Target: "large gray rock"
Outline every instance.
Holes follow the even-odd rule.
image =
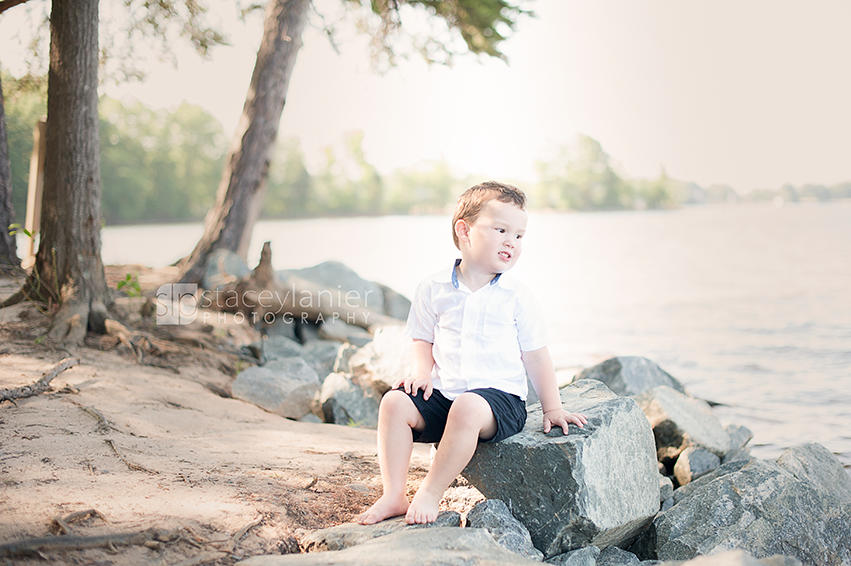
[[[498,544],[509,550],[527,558],[538,561],[543,560],[543,554],[534,547],[528,530],[513,516],[505,503],[497,499],[487,499],[475,505],[467,514],[467,527],[478,528],[483,528],[489,531]]]
[[[641,563],[637,556],[629,552],[614,546],[608,546],[601,551],[597,559],[597,566],[616,566],[635,565]]]
[[[302,358],[283,358],[274,360],[261,367],[251,367],[238,374],[232,385],[232,394],[236,398],[253,403],[268,411],[292,419],[298,419],[311,412],[313,401],[319,391],[320,381],[315,371]]]
[[[324,340],[334,340],[340,342],[345,342],[357,345],[364,345],[372,340],[372,335],[367,331],[361,327],[349,324],[340,318],[333,318],[325,319],[325,322],[319,325],[318,332],[319,337]]]
[[[758,558],[781,554],[795,557],[805,564],[835,566],[851,564],[851,505],[824,493],[812,484],[801,480],[775,463],[754,459],[739,470],[703,483],[668,511],[660,514],[630,550],[644,558],[667,560],[687,560],[699,555],[708,555],[735,548],[741,549]]]
[[[366,391],[343,374],[337,373],[331,373],[324,380],[320,394],[320,403],[324,414],[325,422],[369,428],[373,428],[377,426],[379,404],[380,399],[371,391]]]
[[[332,300],[334,306],[342,305],[352,307],[363,307],[377,312],[384,313],[384,292],[380,285],[362,278],[353,270],[344,264],[336,261],[327,261],[311,267],[293,270],[282,270],[277,272],[277,276],[284,281],[292,277],[303,279],[323,287],[331,291],[330,295],[324,294],[316,299]]]
[[[659,461],[674,459],[686,448],[692,445],[706,450],[720,457],[728,452],[730,444],[729,436],[706,402],[683,394],[667,386],[658,386],[635,397],[653,427]]]
[[[800,480],[807,482],[827,495],[834,497],[843,503],[851,503],[851,477],[846,471],[839,460],[823,445],[816,443],[810,443],[792,447],[783,452],[777,460],[777,464],[791,473]]]
[[[201,285],[204,289],[213,290],[239,280],[243,277],[249,274],[251,270],[243,259],[237,254],[231,251],[220,248],[210,253],[207,258],[204,274],[202,278]]]
[[[375,334],[373,340],[355,353],[349,360],[349,367],[353,375],[364,385],[371,384],[381,396],[389,390],[396,379],[403,378],[410,374],[410,358],[411,340],[405,333],[405,328],[401,326],[386,326],[379,329]]]
[[[729,550],[708,556],[700,556],[685,562],[664,562],[660,566],[801,566],[801,562],[791,557],[779,555],[758,559],[741,550]]]
[[[407,320],[411,305],[411,301],[407,298],[389,287],[380,285],[384,295],[384,311],[387,316],[401,320]]]
[[[296,357],[302,357],[303,353],[303,347],[296,341],[290,338],[280,335],[272,335],[250,345],[249,348],[255,356],[264,364],[270,361],[278,359]]]
[[[690,446],[683,451],[678,457],[674,469],[674,476],[677,480],[680,486],[686,485],[692,481],[712,471],[720,466],[720,458],[714,454],[694,446]]]
[[[501,547],[485,529],[438,527],[427,529],[405,530],[377,538],[359,545],[338,551],[301,554],[256,556],[240,562],[244,566],[446,566],[540,566],[540,562],[531,561]]]
[[[571,425],[567,436],[557,427],[545,436],[542,431],[542,415],[540,405],[531,408],[524,428],[520,433],[498,443],[479,445],[471,462],[462,473],[485,497],[502,499],[513,513],[528,529],[536,547],[549,557],[591,544],[602,547],[612,544],[624,544],[636,536],[659,510],[659,483],[652,431],[646,418],[633,399],[618,396],[597,380],[585,379],[560,390],[562,402],[569,411],[584,413],[589,419],[584,428]]]
[[[679,381],[663,370],[656,364],[647,358],[630,356],[622,356],[609,359],[597,365],[582,371],[575,379],[595,379],[603,382],[613,391],[618,394],[631,396],[640,394],[657,386],[666,385],[682,393],[687,394],[685,388]]]
[[[323,381],[332,372],[340,350],[342,346],[339,342],[331,340],[314,340],[303,346],[301,356],[316,372],[320,380]]]
[[[744,450],[746,445],[753,437],[752,431],[746,427],[733,424],[729,424],[725,429],[730,439],[729,449],[722,459],[722,463],[726,463],[733,460],[738,454]]]
[[[589,545],[582,548],[578,549],[552,557],[546,560],[546,563],[558,566],[596,566],[598,557],[601,552],[599,548],[593,545]]]
[[[388,519],[372,525],[363,525],[352,523],[343,524],[332,527],[311,532],[302,539],[301,546],[306,552],[337,551],[364,543],[376,538],[402,531],[408,531],[413,529],[447,527],[461,527],[461,515],[454,511],[441,511],[434,523],[408,525],[404,516]]]

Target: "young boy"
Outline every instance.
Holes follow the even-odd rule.
[[[378,452],[384,495],[357,519],[360,524],[372,524],[404,513],[408,524],[434,522],[444,491],[471,460],[478,442],[496,442],[521,431],[526,420],[527,373],[542,403],[544,433],[559,425],[567,435],[569,422],[583,427],[587,417],[563,410],[546,336],[538,310],[523,286],[502,275],[519,261],[527,220],[524,192],[513,186],[491,181],[471,187],[459,199],[453,218],[453,238],[462,255],[454,265],[422,282],[416,292],[408,319],[407,333],[412,337],[411,375],[399,379],[381,401],[378,424]],[[439,443],[431,468],[409,505],[406,494],[407,472],[414,442]],[[518,469],[518,482],[524,472]]]

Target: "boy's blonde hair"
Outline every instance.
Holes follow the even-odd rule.
[[[454,245],[460,250],[459,240],[455,230],[455,226],[458,220],[463,219],[471,226],[489,201],[494,200],[505,203],[513,204],[523,210],[526,210],[526,197],[523,191],[511,185],[494,181],[488,181],[474,186],[466,190],[459,198],[452,219],[452,232]]]

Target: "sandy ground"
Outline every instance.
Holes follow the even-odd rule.
[[[157,354],[145,353],[140,364],[137,351],[90,334],[86,347],[64,350],[43,343],[39,338],[50,320],[29,304],[0,310],[0,390],[32,384],[61,359],[78,355],[82,363],[57,375],[47,393],[0,405],[0,544],[61,534],[53,519],[92,509],[100,513],[71,521],[72,536],[90,536],[143,531],[156,526],[180,538],[167,543],[42,552],[50,564],[229,564],[250,555],[299,551],[299,538],[311,530],[351,521],[381,494],[373,430],[289,421],[245,402],[225,397],[236,371],[246,363],[226,350],[251,336],[231,327],[184,330],[172,340],[160,333]],[[417,446],[408,488],[415,490],[428,465],[428,447]],[[45,564],[40,558],[0,558],[0,564]],[[15,286],[8,279],[0,284],[0,299],[10,295]],[[236,541],[231,538],[248,525],[249,529]],[[124,270],[115,268],[110,276],[120,278]]]

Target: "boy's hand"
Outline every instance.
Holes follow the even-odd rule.
[[[412,375],[395,383],[393,387],[394,389],[400,386],[403,386],[406,393],[416,396],[418,390],[423,390],[423,399],[428,400],[432,393],[433,389],[432,381],[430,375],[423,374],[421,375]]]
[[[571,413],[561,409],[544,412],[543,417],[544,433],[548,433],[553,426],[559,426],[563,429],[563,434],[568,435],[568,424],[572,423],[582,428],[587,421],[587,417],[583,414],[579,413]]]

